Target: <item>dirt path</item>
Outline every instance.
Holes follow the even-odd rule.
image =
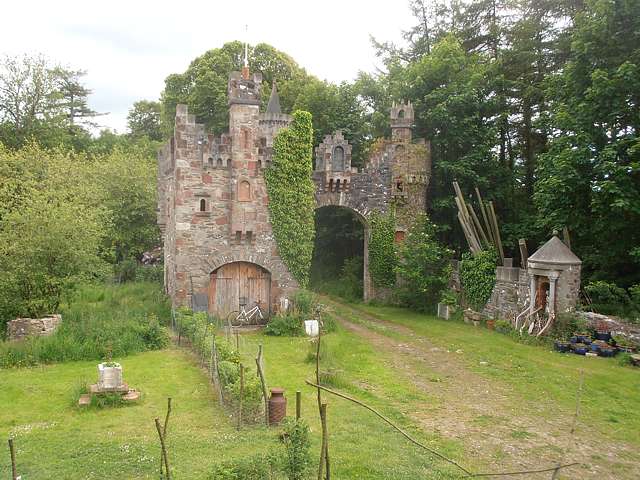
[[[421,391],[439,400],[437,406],[430,402],[410,413],[411,417],[425,429],[462,442],[468,454],[490,464],[490,471],[500,472],[551,467],[561,460],[566,463],[580,462],[580,465],[564,471],[559,478],[606,479],[640,479],[640,453],[630,446],[614,442],[597,434],[581,435],[576,443],[569,434],[573,421],[572,414],[548,415],[554,408],[553,404],[536,404],[510,390],[509,386],[472,372],[464,363],[462,351],[453,352],[434,345],[427,339],[416,334],[409,328],[383,320],[344,304],[327,301],[339,322],[348,330],[366,339],[384,354],[387,360],[395,370],[401,372]],[[551,478],[550,472],[512,478]],[[396,340],[388,335],[400,336],[403,340]]]

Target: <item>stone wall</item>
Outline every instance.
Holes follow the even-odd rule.
[[[484,308],[482,313],[489,318],[512,321],[519,313],[523,311],[530,301],[529,286],[529,277],[526,270],[518,267],[508,267],[498,266],[496,269],[496,281],[490,298]]]
[[[54,314],[39,319],[27,318],[19,318],[9,321],[7,325],[7,336],[10,341],[19,340],[33,336],[47,336],[53,334],[60,324],[62,320],[60,314]]]

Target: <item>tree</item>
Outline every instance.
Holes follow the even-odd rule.
[[[86,73],[82,71],[74,71],[52,64],[43,56],[10,57],[6,55],[0,63],[0,142],[15,148],[22,146],[31,139],[36,139],[42,145],[56,146],[62,144],[72,146],[77,149],[86,149],[90,141],[89,134],[84,127],[93,125],[89,119],[99,115],[87,106],[88,95],[92,92],[81,84],[80,77]]]
[[[405,304],[423,311],[427,310],[435,306],[440,300],[441,293],[447,286],[450,280],[451,268],[450,262],[453,252],[439,242],[436,235],[437,227],[423,214],[419,214],[410,228],[404,242],[398,245],[398,259],[396,271],[400,279],[398,292],[401,300]]]
[[[141,100],[134,103],[133,107],[129,111],[127,118],[127,123],[131,136],[135,138],[146,136],[151,140],[159,141],[163,139],[161,128],[161,103],[153,101]]]
[[[555,228],[569,227],[572,235],[572,247],[583,260],[585,273],[597,279],[618,280],[624,287],[640,281],[637,267],[634,263],[634,253],[640,245],[640,169],[640,42],[636,34],[640,29],[640,4],[632,0],[604,1],[588,1],[585,9],[577,16],[570,57],[563,71],[549,79],[547,94],[551,104],[551,113],[548,119],[548,129],[552,134],[548,152],[542,155],[536,174],[535,201],[538,208],[538,227],[549,233]]]

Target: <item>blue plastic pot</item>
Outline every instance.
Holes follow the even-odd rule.
[[[556,340],[554,343],[555,350],[562,353],[570,351],[571,345],[569,342]]]
[[[615,354],[615,349],[609,348],[603,348],[599,350],[599,355],[603,357],[613,357]]]
[[[612,336],[610,331],[596,331],[596,339],[601,340],[608,342],[611,340]]]

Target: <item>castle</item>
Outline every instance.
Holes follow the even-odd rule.
[[[259,73],[250,74],[246,64],[242,71],[231,73],[228,83],[229,131],[217,137],[207,133],[183,105],[177,105],[174,136],[158,153],[158,221],[164,244],[164,287],[174,306],[184,305],[222,317],[244,304],[249,308],[257,303],[266,317],[278,310],[288,296],[298,285],[279,256],[270,221],[264,171],[271,163],[273,139],[280,129],[288,126],[293,118],[282,112],[275,84],[265,112],[260,112],[262,79]],[[401,241],[415,214],[426,209],[426,195],[431,169],[429,143],[424,141],[412,142],[413,109],[410,103],[393,105],[391,113],[392,139],[377,141],[362,172],[351,166],[351,147],[339,131],[327,136],[316,149],[314,175],[317,208],[333,205],[351,209],[361,219],[365,229],[365,299],[375,297],[376,289],[369,277],[367,241],[369,230],[367,218],[371,211],[387,212],[392,207],[396,215],[396,240]]]

